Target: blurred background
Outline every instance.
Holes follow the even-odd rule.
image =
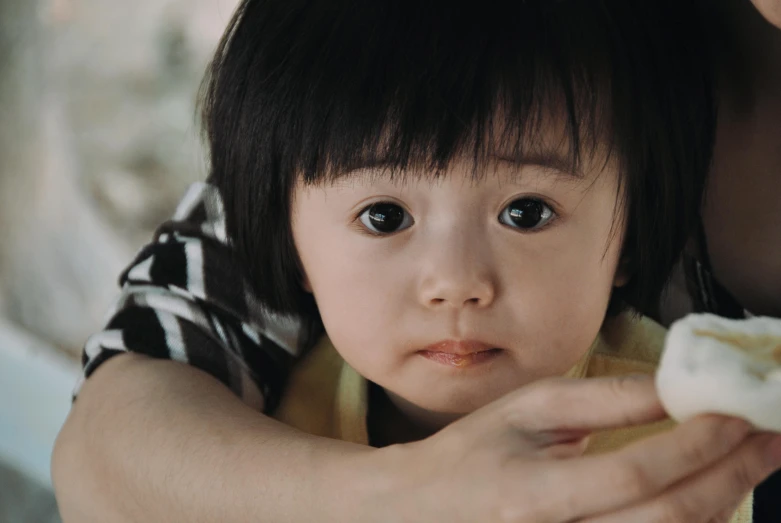
[[[170,215],[187,185],[206,176],[195,105],[201,75],[238,0],[0,0],[0,523],[59,522],[49,476],[50,449],[69,408],[71,391],[79,372],[79,353],[87,335],[101,327],[104,315],[117,293],[117,276],[161,221]]]

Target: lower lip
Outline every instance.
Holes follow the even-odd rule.
[[[456,354],[443,352],[429,351],[420,351],[419,354],[425,358],[438,363],[452,367],[459,368],[465,368],[487,362],[496,358],[500,353],[502,349],[491,349],[468,354]]]

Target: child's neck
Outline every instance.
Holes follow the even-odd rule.
[[[367,424],[372,446],[379,447],[422,440],[459,418],[462,415],[435,413],[426,411],[383,389],[374,383],[369,384],[369,413]]]

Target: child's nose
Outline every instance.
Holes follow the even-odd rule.
[[[450,284],[441,285],[429,292],[425,293],[423,301],[425,306],[432,307],[444,307],[459,308],[468,306],[485,307],[493,301],[494,296],[494,292],[490,285],[483,282],[476,282],[471,285]]]
[[[486,307],[494,301],[496,289],[492,273],[489,266],[481,260],[467,253],[447,255],[441,252],[438,263],[432,263],[424,268],[424,275],[421,283],[419,295],[421,303],[427,307],[438,308],[442,307],[459,308],[468,306],[479,307]]]

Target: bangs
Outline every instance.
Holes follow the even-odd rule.
[[[426,2],[330,2],[305,2],[299,10],[288,8],[285,18],[278,17],[270,2],[248,2],[236,17],[257,20],[257,27],[237,26],[233,38],[240,38],[239,30],[265,36],[245,59],[245,85],[214,85],[217,90],[241,90],[247,135],[259,138],[257,148],[275,152],[284,172],[295,172],[310,184],[360,168],[380,166],[393,172],[412,170],[440,174],[455,158],[472,160],[475,175],[492,154],[521,163],[555,149],[570,172],[576,172],[583,156],[593,153],[598,144],[612,148],[610,93],[612,73],[609,61],[614,45],[608,16],[591,2],[511,2],[471,9],[438,9]],[[555,144],[550,144],[551,123],[556,130]],[[265,10],[263,17],[252,10]]]

